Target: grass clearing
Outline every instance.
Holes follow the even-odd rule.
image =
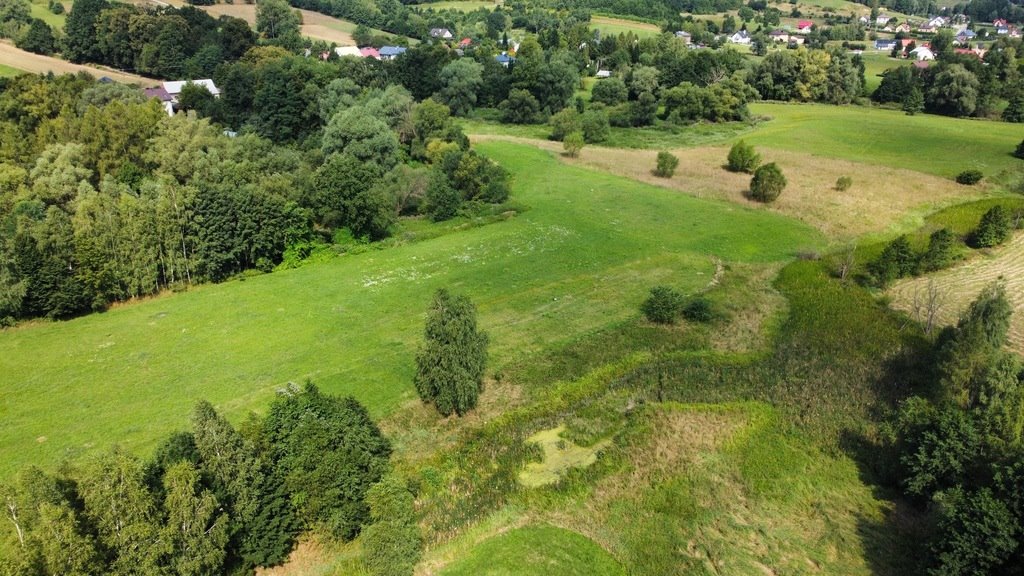
[[[1006,172],[1019,169],[1022,162],[1011,154],[1021,139],[1020,127],[1010,123],[954,118],[924,114],[909,116],[900,111],[847,106],[756,103],[749,106],[753,114],[771,117],[771,121],[761,123],[743,138],[754,145],[800,152],[813,151],[814,156],[844,159],[868,164],[915,170],[949,178],[966,169],[974,168],[982,171],[989,178],[1004,176]]]
[[[19,69],[6,65],[0,64],[0,77],[13,77],[28,73],[24,70]]]
[[[417,6],[422,9],[426,9],[431,8],[435,10],[454,10],[462,12],[471,12],[483,8],[491,10],[503,4],[503,0],[453,0],[447,1],[421,3]]]
[[[98,67],[74,64],[54,57],[36,54],[19,49],[7,41],[0,41],[0,64],[12,68],[35,74],[42,74],[51,73],[58,74],[86,72],[97,78],[105,76],[119,82],[144,86],[156,85],[159,81],[132,74],[120,72]]]
[[[356,395],[378,418],[415,397],[412,385],[415,351],[421,339],[423,313],[433,292],[442,285],[471,296],[480,309],[480,325],[492,334],[492,369],[498,370],[576,336],[632,319],[649,286],[668,282],[689,293],[705,287],[715,272],[713,257],[727,263],[769,264],[790,259],[799,251],[822,247],[822,238],[813,229],[789,219],[720,202],[701,200],[584,168],[563,165],[543,150],[501,142],[480,144],[481,150],[508,168],[514,176],[513,197],[531,209],[509,221],[384,250],[344,256],[322,264],[197,289],[65,322],[39,323],[0,333],[0,456],[0,479],[28,463],[52,467],[59,459],[116,443],[144,454],[166,433],[184,427],[193,403],[206,398],[235,421],[264,408],[278,387],[310,377],[327,393]]]
[[[540,524],[517,528],[483,542],[471,550],[469,554],[439,572],[440,576],[531,576],[539,574],[557,574],[561,576],[625,576],[626,572],[608,553],[591,540],[577,533],[553,526]]]
[[[657,162],[654,150],[614,149],[597,146],[583,148],[577,159],[561,158],[566,163],[583,165],[651,184],[673,188],[698,197],[724,200],[755,209],[770,211],[798,219],[816,228],[832,241],[845,242],[867,235],[888,235],[894,231],[920,227],[925,214],[953,203],[976,198],[992,193],[988,188],[961,186],[950,180],[909,170],[868,165],[836,159],[821,159],[805,153],[768,149],[760,149],[764,162],[778,162],[787,178],[788,186],[779,199],[767,206],[746,197],[751,175],[731,172],[723,169],[729,148],[709,147],[671,149],[680,160],[676,173],[669,179],[654,176],[651,171]],[[559,142],[512,139],[556,152],[562,148]],[[846,191],[835,191],[835,181],[842,176],[851,176],[855,184]],[[478,141],[490,137],[475,136]]]
[[[590,22],[590,28],[600,30],[603,37],[628,33],[631,32],[640,38],[645,38],[660,35],[661,31],[660,27],[653,24],[609,16],[593,15]]]
[[[913,61],[907,60],[899,60],[891,58],[888,51],[878,51],[874,50],[873,42],[867,40],[863,42],[866,46],[862,56],[865,67],[865,85],[869,94],[873,93],[881,84],[883,73],[890,69],[905,66],[911,65]]]
[[[65,11],[61,14],[55,14],[49,10],[47,0],[33,0],[30,6],[31,12],[31,16],[42,20],[52,27],[62,30],[67,18],[67,14],[71,8],[71,2],[64,2]]]
[[[903,280],[892,286],[887,292],[894,308],[905,311],[913,317],[920,302],[926,298],[931,284],[938,290],[940,301],[937,316],[937,326],[956,324],[960,315],[977,296],[987,284],[1000,280],[1006,284],[1007,297],[1013,307],[1014,313],[1012,317],[1008,338],[1010,350],[1024,355],[1024,234],[1017,233],[1006,245],[976,254],[954,267],[925,276]]]
[[[541,462],[530,462],[518,477],[520,481],[525,487],[534,488],[555,483],[571,468],[586,468],[596,461],[598,451],[605,447],[609,442],[603,441],[587,447],[579,446],[567,438],[563,438],[564,426],[560,426],[538,432],[528,438],[528,442],[539,445],[543,452],[543,458]]]

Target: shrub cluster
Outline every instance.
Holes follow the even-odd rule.
[[[869,263],[867,267],[873,281],[877,286],[885,286],[897,279],[925,272],[935,271],[949,266],[952,262],[955,254],[956,236],[947,229],[940,229],[930,235],[927,248],[920,255],[914,251],[906,235],[900,236],[887,245],[877,259]]]
[[[656,286],[650,290],[650,294],[641,306],[641,310],[649,321],[662,324],[672,324],[677,320],[683,309],[685,301],[681,293],[671,287],[663,286]]]
[[[960,173],[956,176],[956,182],[965,185],[973,185],[979,182],[983,178],[983,174],[979,170],[969,169],[971,170],[966,170]]]
[[[1003,243],[1009,238],[1012,231],[1013,225],[1009,212],[1001,205],[995,205],[983,215],[978,226],[971,234],[970,239],[971,245],[977,248],[984,248],[996,246]]]

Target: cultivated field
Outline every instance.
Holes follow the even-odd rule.
[[[531,208],[513,220],[390,249],[345,256],[324,264],[194,290],[62,323],[42,323],[0,333],[0,413],[6,425],[0,431],[0,478],[29,462],[51,466],[59,458],[117,442],[143,454],[165,433],[183,427],[193,403],[207,398],[237,421],[251,410],[260,410],[284,383],[312,378],[328,393],[354,394],[379,417],[412,397],[413,358],[421,336],[423,313],[435,288],[445,286],[470,295],[481,309],[481,325],[491,332],[493,370],[598,327],[632,318],[650,286],[668,282],[689,293],[706,286],[715,272],[713,257],[725,262],[769,263],[792,258],[799,250],[820,248],[823,239],[809,227],[774,214],[691,197],[591,170],[563,165],[545,151],[503,143],[487,143],[480,148],[513,171],[515,200]]]
[[[122,83],[150,86],[157,84],[158,80],[149,79],[138,75],[110,70],[98,67],[75,64],[53,57],[36,54],[21,50],[6,41],[1,41],[0,46],[0,63],[10,68],[32,73],[45,74],[51,72],[55,74],[76,73],[84,71],[98,78],[105,76]]]
[[[893,307],[907,312],[914,316],[926,312],[920,308],[926,300],[930,289],[937,290],[941,304],[937,316],[939,326],[955,324],[960,314],[977,296],[985,286],[995,281],[1004,281],[1007,291],[1007,296],[1014,308],[1014,314],[1011,320],[1009,339],[1011,349],[1020,354],[1024,354],[1024,234],[1018,233],[1007,245],[993,250],[989,253],[977,254],[962,264],[930,275],[900,281],[888,291]]]

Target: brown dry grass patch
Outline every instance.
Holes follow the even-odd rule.
[[[868,234],[880,234],[920,224],[923,215],[940,208],[968,199],[983,197],[987,189],[962,186],[952,181],[910,170],[890,168],[773,149],[758,148],[764,162],[777,162],[788,180],[788,186],[777,201],[767,206],[746,198],[751,175],[728,172],[723,166],[729,149],[725,147],[705,147],[672,150],[681,163],[671,179],[655,177],[651,172],[656,162],[657,151],[608,148],[593,146],[583,149],[578,159],[573,159],[560,155],[563,162],[585,166],[655,185],[676,189],[697,197],[723,200],[751,207],[773,211],[800,220],[819,230],[830,240],[844,242]],[[479,140],[497,139],[529,144],[558,153],[563,150],[560,143],[532,139],[500,136],[473,136]],[[850,176],[853,180],[852,188],[841,192],[833,189],[840,176]]]
[[[348,22],[315,12],[307,10],[298,9],[302,17],[302,24],[299,32],[304,36],[314,39],[332,42],[342,45],[354,45],[355,43],[350,33],[344,30],[354,29],[355,25]],[[209,6],[195,6],[215,18],[224,15],[242,19],[254,27],[256,22],[255,13],[255,4],[216,4]],[[181,0],[172,0],[166,3],[179,7],[185,5]]]
[[[929,283],[934,282],[942,298],[942,303],[937,316],[939,326],[955,324],[960,314],[973,301],[986,285],[999,280],[1005,282],[1007,297],[1014,309],[1008,337],[1010,349],[1024,355],[1024,234],[1016,234],[1007,245],[977,255],[951,268],[926,276],[903,280],[892,286],[888,291],[893,307],[915,316],[915,294],[920,301],[927,292]]]
[[[58,75],[63,74],[76,74],[80,72],[86,72],[97,78],[105,76],[122,83],[146,86],[156,85],[159,81],[133,74],[115,71],[97,66],[90,66],[75,64],[58,58],[32,53],[19,49],[7,41],[1,41],[0,46],[0,63],[31,73],[42,74],[53,73]]]

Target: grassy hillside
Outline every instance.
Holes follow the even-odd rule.
[[[976,168],[991,176],[1008,169],[1017,169],[1022,162],[1011,155],[1022,135],[1019,126],[1007,123],[953,118],[923,114],[908,116],[899,111],[818,105],[756,103],[750,106],[752,113],[770,117],[771,121],[759,124],[756,130],[743,138],[757,145],[795,151],[812,152],[816,155],[916,170],[951,178],[965,169]]]
[[[808,227],[773,214],[690,197],[589,170],[564,166],[544,151],[500,142],[480,146],[514,173],[514,197],[532,209],[510,221],[382,251],[345,256],[324,264],[198,289],[67,322],[38,324],[0,333],[0,457],[0,478],[27,463],[53,464],[58,458],[116,442],[144,453],[161,435],[184,426],[192,404],[205,397],[236,420],[265,406],[275,390],[287,382],[313,378],[326,392],[356,395],[378,417],[414,396],[411,380],[424,311],[434,290],[443,285],[470,295],[481,309],[481,323],[492,335],[492,369],[586,332],[632,317],[650,285],[669,282],[691,293],[711,281],[714,258],[736,262],[766,263],[791,258],[798,250],[820,246],[821,238]]]

